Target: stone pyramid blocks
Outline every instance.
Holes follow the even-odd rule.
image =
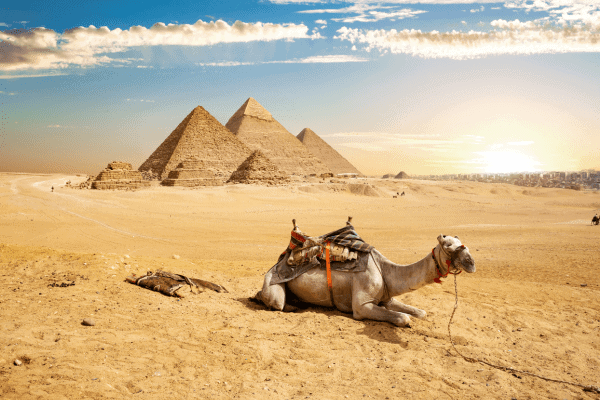
[[[308,128],[304,128],[297,136],[297,137],[313,155],[325,164],[335,174],[354,174],[363,175],[357,169],[340,154],[322,139],[313,131]]]
[[[283,172],[288,174],[307,175],[314,174],[318,175],[332,171],[312,154],[308,150],[296,137],[289,132],[266,110],[254,98],[249,98],[233,115],[225,126],[252,150],[259,150]]]
[[[95,189],[131,190],[150,186],[150,182],[142,179],[141,172],[132,170],[132,167],[130,163],[114,161],[108,164],[108,165],[96,178],[92,183],[92,188]]]
[[[177,168],[169,172],[167,179],[164,180],[160,183],[165,186],[182,186],[186,187],[209,186],[216,186],[223,185],[223,179],[217,177],[214,171],[207,166],[207,162],[200,160],[188,160],[179,164]]]
[[[183,162],[192,159],[198,159],[203,161],[205,166],[214,171],[215,175],[224,181],[251,153],[250,149],[202,107],[198,106],[187,116],[140,167],[139,171],[152,171],[157,174],[163,179],[169,179],[170,172],[176,169]]]
[[[283,184],[287,183],[291,180],[288,175],[280,171],[278,167],[260,151],[256,150],[239,166],[237,170],[233,172],[228,182],[235,183],[253,183],[271,185]]]

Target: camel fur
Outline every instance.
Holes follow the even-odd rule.
[[[400,302],[393,297],[407,293],[434,282],[439,276],[435,261],[430,252],[421,260],[409,265],[398,265],[389,260],[374,248],[370,254],[366,270],[362,272],[332,271],[333,299],[327,285],[326,270],[319,268],[314,268],[286,283],[271,284],[273,269],[266,273],[262,290],[257,293],[255,299],[262,302],[269,308],[280,311],[292,311],[296,308],[286,304],[286,287],[302,301],[321,306],[334,307],[343,312],[353,313],[353,318],[359,320],[368,319],[389,322],[400,327],[409,325],[411,316],[422,319],[426,317],[425,311]],[[433,251],[444,275],[449,270],[456,272],[463,270],[469,273],[475,272],[475,263],[467,247],[463,246],[458,237],[439,235],[437,244]]]

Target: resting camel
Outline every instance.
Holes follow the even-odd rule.
[[[328,288],[326,270],[316,267],[286,283],[270,284],[274,268],[266,273],[262,290],[254,297],[270,308],[279,311],[292,311],[296,308],[286,304],[286,287],[302,301],[321,306],[335,307],[342,312],[353,312],[353,318],[358,320],[369,319],[380,321],[386,321],[401,327],[409,325],[411,315],[423,319],[426,315],[425,311],[400,302],[393,297],[416,290],[435,281],[442,283],[439,279],[453,273],[459,273],[463,270],[471,274],[476,270],[474,261],[467,247],[462,244],[458,237],[438,235],[436,247],[421,260],[409,265],[394,264],[374,248],[370,254],[365,272],[332,271],[332,296]]]

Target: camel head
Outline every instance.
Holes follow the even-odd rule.
[[[474,273],[476,269],[474,261],[467,247],[462,244],[457,235],[453,237],[445,235],[439,235],[437,239],[443,251],[451,261],[453,268],[457,270],[463,270],[468,273]]]

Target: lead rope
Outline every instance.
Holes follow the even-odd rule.
[[[513,373],[517,372],[523,374],[539,378],[548,381],[566,384],[579,387],[588,392],[594,392],[600,394],[600,387],[592,385],[584,385],[577,383],[549,378],[533,373],[509,367],[497,365],[491,363],[477,358],[467,357],[457,350],[451,334],[451,326],[454,315],[458,307],[457,278],[454,274],[455,300],[455,304],[448,325],[448,332],[451,344],[454,350],[459,355],[466,361],[470,363],[480,363],[507,372]]]

